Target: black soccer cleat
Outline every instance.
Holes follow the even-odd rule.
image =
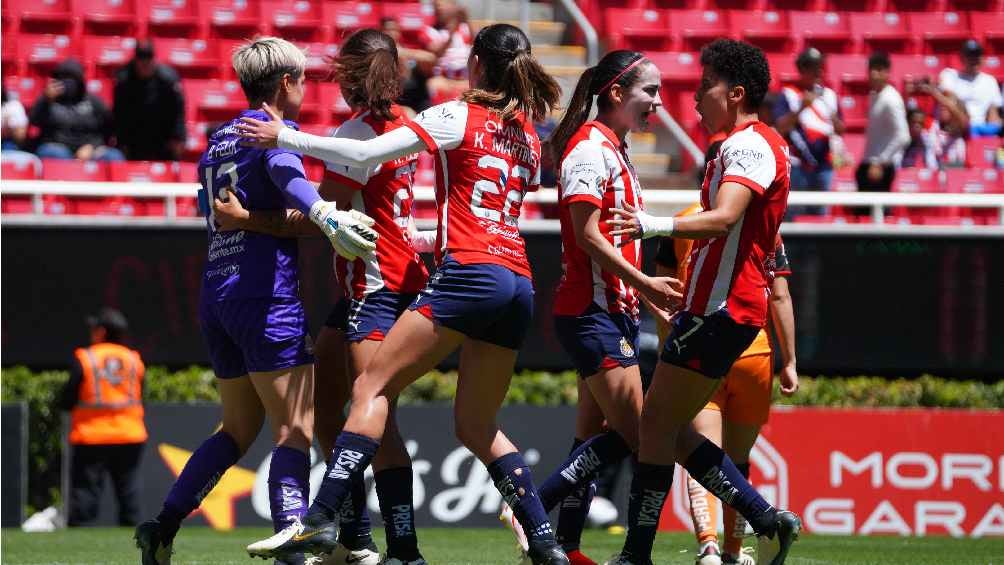
[[[758,565],[783,565],[793,543],[798,539],[802,524],[800,519],[795,513],[785,510],[777,510],[775,517],[775,528],[772,536],[762,535],[758,537],[757,561]]]
[[[134,537],[136,545],[141,551],[141,559],[142,565],[170,565],[173,551],[173,540],[166,542],[161,523],[157,519],[142,522],[135,530]]]
[[[533,565],[570,565],[570,561],[565,553],[557,542],[552,540],[547,542],[530,542],[527,554]]]

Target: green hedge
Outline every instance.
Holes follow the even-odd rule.
[[[781,404],[805,406],[872,407],[903,407],[1004,408],[1004,379],[992,384],[969,381],[952,381],[926,375],[920,378],[890,380],[878,377],[832,378],[802,376],[800,392],[792,398],[781,397],[775,388],[775,401]],[[4,402],[24,401],[29,407],[29,510],[42,508],[59,500],[60,460],[60,414],[54,405],[55,397],[69,377],[66,371],[33,372],[24,367],[12,367],[0,371],[0,395]],[[180,371],[169,371],[162,367],[149,367],[143,396],[147,402],[218,402],[218,394],[212,373],[208,368],[194,366]],[[577,379],[572,371],[556,373],[526,371],[514,377],[506,402],[516,404],[547,405],[566,405],[575,403]],[[402,404],[451,401],[456,389],[456,372],[432,372],[407,389],[401,399]]]

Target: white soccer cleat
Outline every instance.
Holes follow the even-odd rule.
[[[511,531],[516,539],[518,545],[524,555],[528,552],[529,548],[528,540],[522,526],[516,518],[511,508],[508,504],[503,503],[499,518]]]
[[[275,549],[289,542],[296,536],[303,532],[304,527],[299,520],[294,520],[290,525],[276,533],[271,537],[249,544],[246,548],[248,552],[249,556],[267,558],[276,557]]]
[[[587,517],[588,522],[591,527],[600,528],[608,527],[616,522],[619,514],[616,506],[609,499],[599,496],[595,496],[591,501]]]
[[[721,562],[725,565],[756,565],[756,561],[752,554],[755,550],[751,547],[743,547],[740,554],[737,556],[733,556],[729,554],[724,554]]]
[[[334,551],[323,559],[320,565],[379,565],[381,562],[380,554],[372,548],[366,548],[355,550],[351,550],[339,543]]]

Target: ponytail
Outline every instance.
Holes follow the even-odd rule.
[[[368,109],[374,117],[384,120],[396,118],[392,111],[393,104],[401,96],[402,90],[396,43],[384,33],[371,29],[365,29],[352,34],[344,43],[338,55],[331,60],[332,79],[340,84],[343,97],[351,106]]]
[[[597,104],[600,111],[606,110],[611,104],[608,94],[614,84],[625,86],[634,84],[639,74],[637,69],[645,59],[641,53],[627,50],[616,50],[608,53],[594,66],[589,68],[580,76],[569,104],[561,120],[549,138],[553,158],[557,161],[563,156],[568,142],[575,133],[588,119],[592,110],[593,96],[597,96]]]
[[[543,120],[558,103],[561,95],[561,88],[532,55],[529,41],[520,29],[507,24],[495,24],[479,30],[472,48],[472,55],[477,55],[482,63],[484,70],[480,88],[473,88],[463,93],[461,99],[466,102],[483,106],[497,112],[503,120],[511,119],[518,111],[522,111],[531,119],[536,121]]]

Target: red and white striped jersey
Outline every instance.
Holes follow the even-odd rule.
[[[409,231],[413,198],[412,187],[418,155],[410,155],[368,168],[351,167],[326,162],[325,178],[356,190],[352,200],[352,208],[366,214],[375,220],[373,228],[379,235],[375,252],[367,258],[358,258],[352,261],[336,255],[335,268],[337,276],[347,297],[358,299],[383,288],[397,293],[417,293],[426,283],[429,274],[410,240]],[[397,106],[391,108],[396,118],[392,120],[382,120],[365,111],[357,114],[340,126],[334,133],[335,137],[366,140],[404,126],[408,120]]]
[[[625,147],[613,131],[601,123],[594,121],[585,124],[571,137],[560,162],[559,200],[562,247],[563,275],[558,287],[553,308],[554,315],[580,316],[593,302],[609,313],[623,313],[637,319],[639,308],[638,291],[612,273],[605,270],[577,245],[569,206],[576,202],[585,202],[600,208],[599,230],[615,248],[623,242],[624,236],[610,235],[612,228],[605,221],[613,216],[608,210],[613,207],[622,208],[625,202],[638,209],[642,208],[641,188]],[[627,262],[641,269],[642,249],[640,240],[631,240],[618,250]]]
[[[790,180],[790,167],[787,145],[777,132],[760,121],[736,127],[723,142],[716,157],[708,163],[701,191],[701,204],[704,210],[711,210],[722,182],[736,182],[750,189],[754,196],[745,212],[725,236],[696,241],[690,256],[691,273],[686,285],[684,309],[694,314],[703,316],[725,309],[737,323],[762,327],[767,322],[767,300],[771,275],[768,270],[780,224],[786,210]]]
[[[436,248],[437,263],[447,254],[462,264],[485,263],[501,265],[521,275],[532,278],[524,241],[517,226],[520,209],[526,192],[537,190],[539,184],[540,142],[531,121],[521,113],[503,123],[496,114],[483,107],[458,101],[452,101],[427,109],[406,125],[416,132],[436,158],[436,192],[439,220]]]

